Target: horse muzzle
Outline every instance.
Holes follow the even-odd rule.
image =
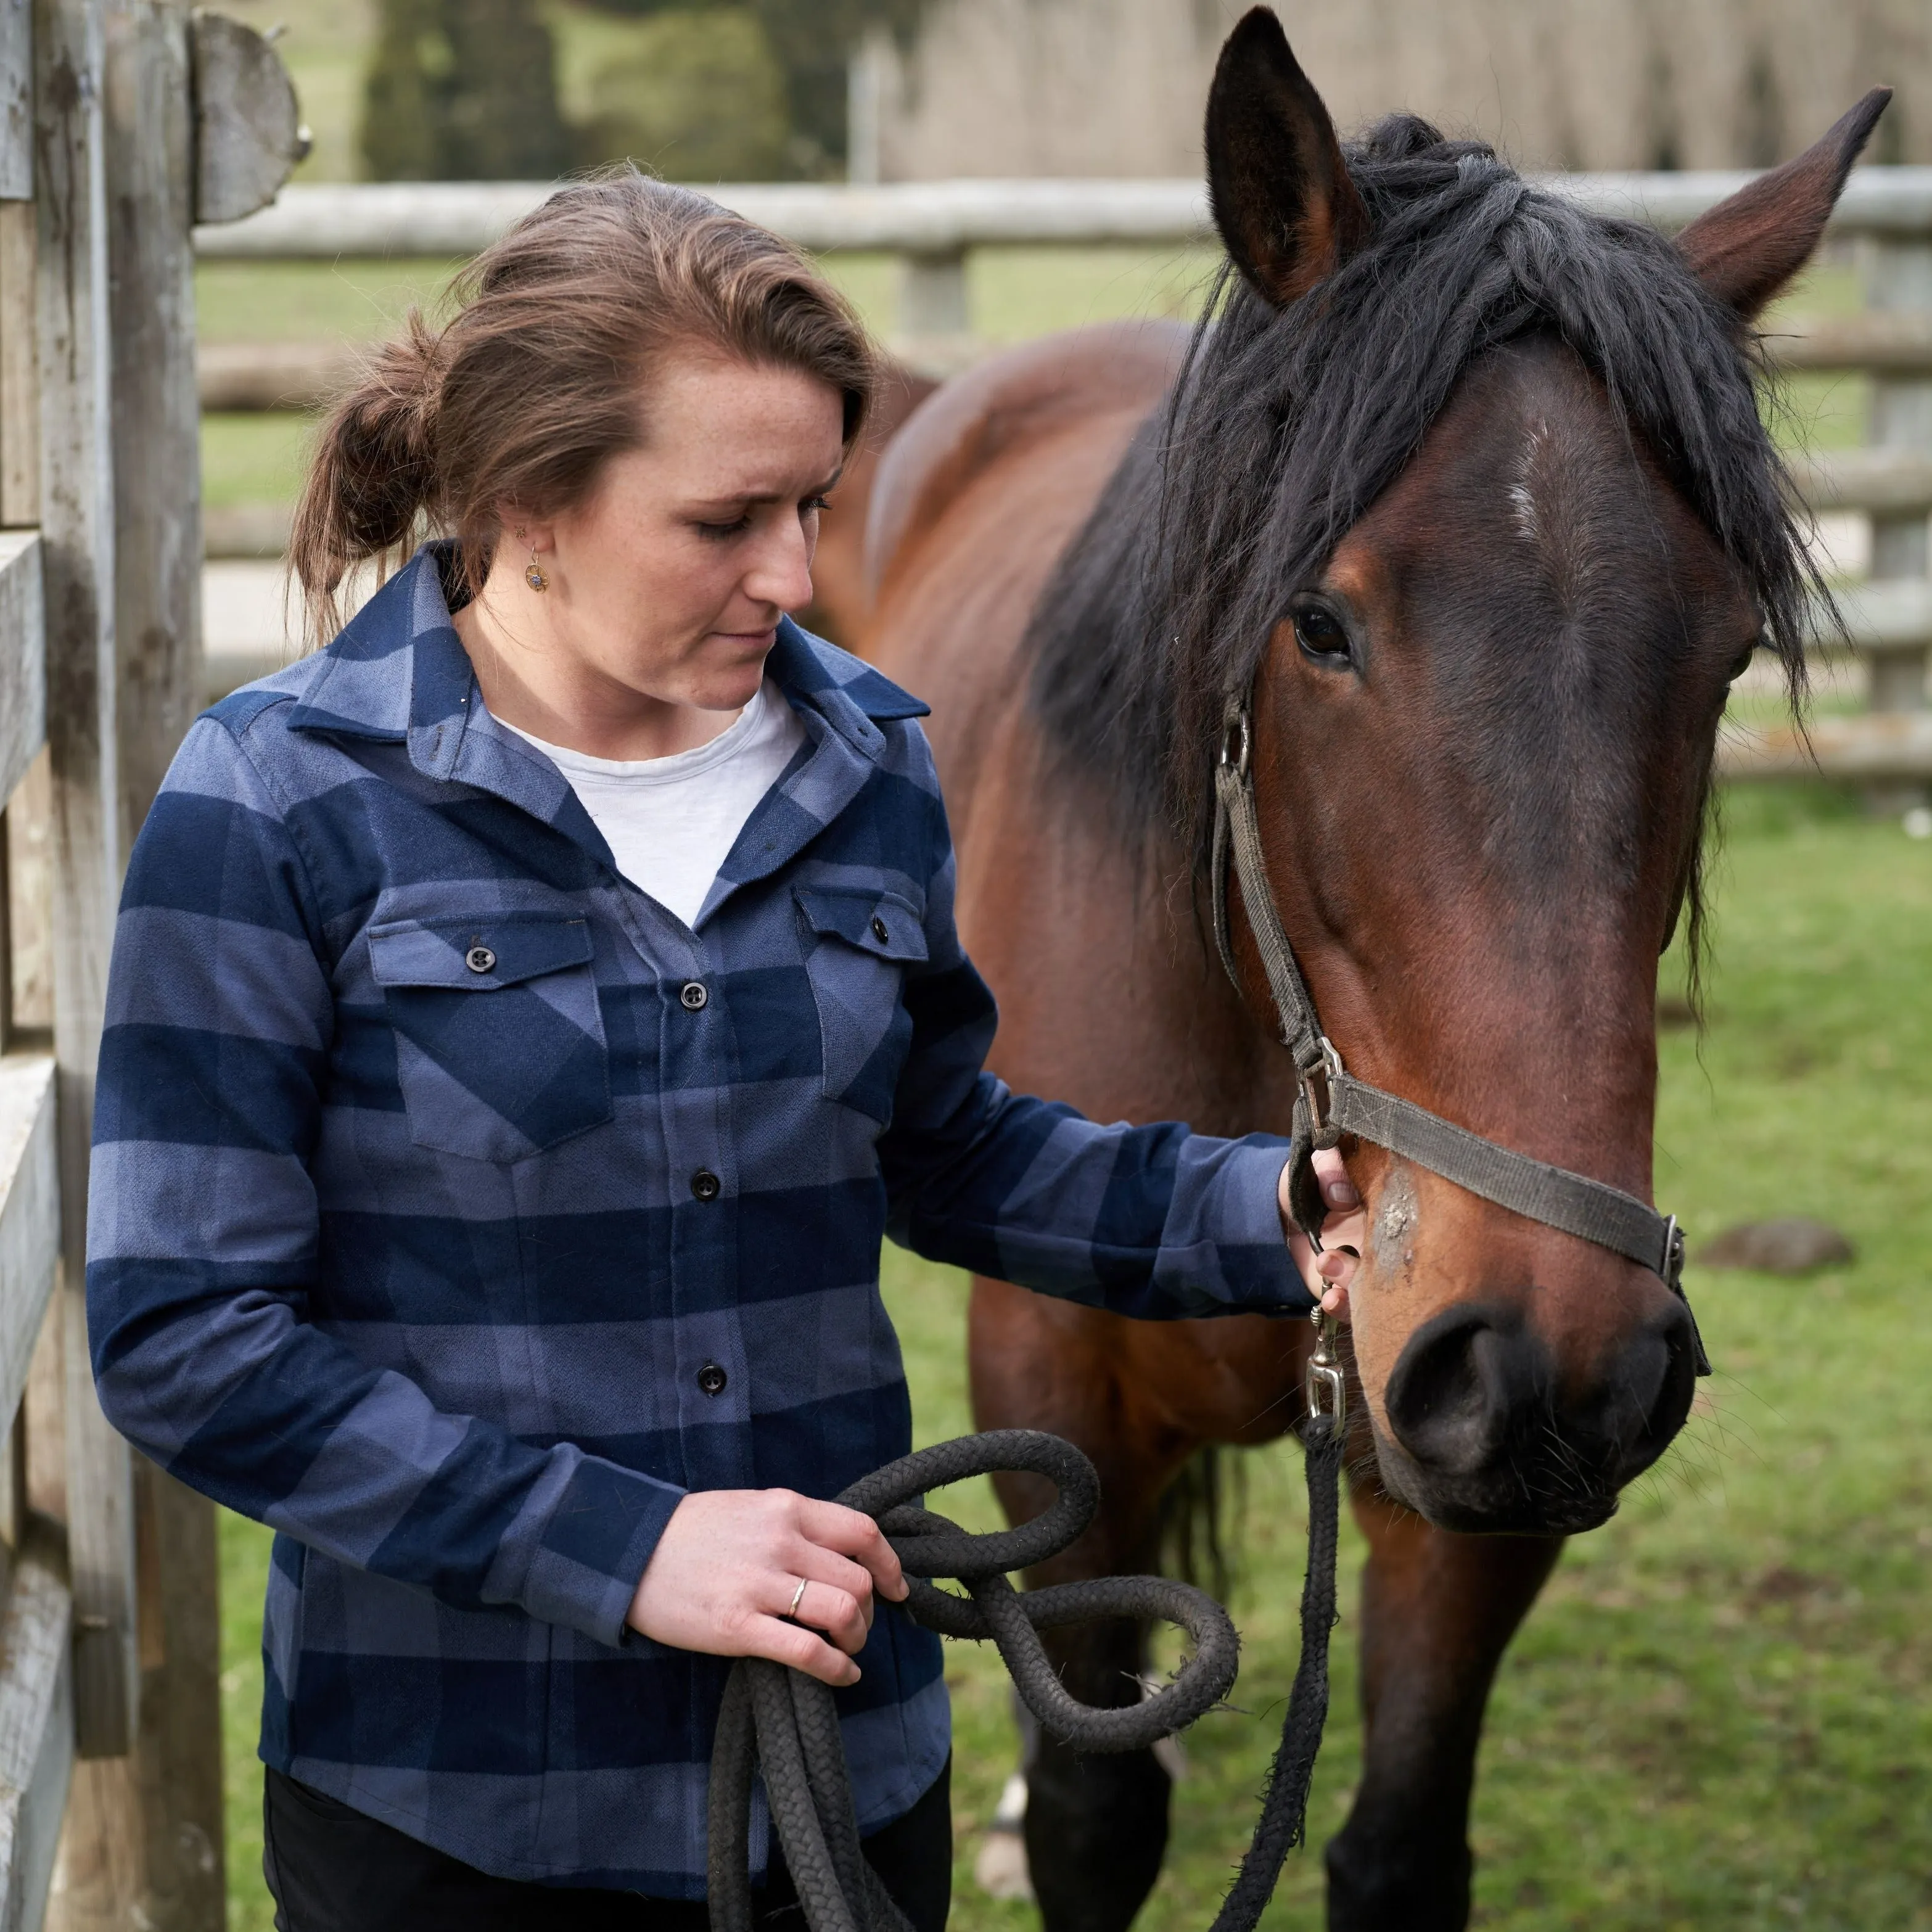
[[[1620,1489],[1660,1456],[1689,1414],[1697,1352],[1690,1316],[1681,1300],[1664,1298],[1580,1373],[1562,1367],[1528,1315],[1537,1289],[1525,1297],[1456,1303],[1422,1324],[1406,1342],[1388,1378],[1376,1435],[1384,1488],[1439,1527],[1472,1534],[1574,1534],[1597,1527],[1615,1512]]]

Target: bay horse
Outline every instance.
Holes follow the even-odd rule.
[[[1231,894],[1238,991],[1206,939],[1213,772],[1229,694],[1251,693],[1261,832],[1279,915],[1332,1039],[1359,1075],[1495,1141],[1651,1198],[1657,961],[1681,920],[1696,934],[1715,737],[1730,684],[1760,647],[1781,658],[1797,700],[1810,566],[1754,391],[1753,320],[1802,268],[1887,96],[1874,92],[1808,152],[1714,208],[1676,239],[1594,215],[1523,181],[1490,149],[1399,115],[1345,148],[1271,12],[1255,9],[1224,46],[1207,106],[1208,178],[1228,263],[1199,331],[1123,326],[1034,344],[984,364],[926,400],[886,448],[871,497],[869,655],[924,698],[958,845],[959,926],[1001,1008],[994,1070],[1102,1118],[1181,1118],[1216,1133],[1287,1130],[1296,1087],[1238,894]],[[1482,1200],[1375,1146],[1342,1144],[1370,1230],[1352,1293],[1352,1502],[1370,1550],[1361,1598],[1364,1766],[1346,1826],[1327,1850],[1330,1926],[1352,1932],[1432,1932],[1466,1924],[1472,1870],[1466,1828],[1482,1715],[1496,1665],[1570,1534],[1600,1525],[1688,1414],[1696,1344],[1688,1312],[1654,1272]],[[1048,1429],[1077,1442],[1102,1474],[1102,1518],[1036,1582],[1148,1568],[1162,1492],[1202,1446],[1263,1442],[1297,1420],[1307,1325],[1250,1317],[1142,1324],[980,1278],[971,1290],[969,1361],[977,1426]],[[1048,1932],[1120,1932],[1157,1876],[1166,1834],[1168,1780],[1151,1754],[1080,1760],[1045,1738],[1029,1754],[1026,1846]],[[1075,1694],[1098,1703],[1136,1697],[1142,1634],[1104,1627],[1063,1634],[1055,1657]],[[1001,1495],[1016,1520],[1043,1500],[1016,1480]]]

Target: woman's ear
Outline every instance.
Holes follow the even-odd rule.
[[[1873,88],[1813,146],[1790,162],[1766,173],[1699,218],[1678,236],[1676,247],[1700,280],[1745,323],[1751,322],[1804,266],[1815,249],[1850,170],[1892,94],[1890,88]]]
[[[1240,21],[1222,49],[1208,98],[1205,142],[1208,186],[1216,225],[1234,265],[1258,292],[1276,307],[1287,306],[1341,265],[1369,237],[1369,216],[1347,172],[1333,124],[1319,94],[1300,68],[1274,12],[1257,6]]]

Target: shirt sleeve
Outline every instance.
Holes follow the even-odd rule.
[[[443,1412],[407,1376],[368,1365],[311,1318],[321,1217],[308,1164],[316,1148],[334,1019],[324,920],[287,819],[241,740],[221,720],[203,718],[186,739],[133,852],[116,929],[97,1090],[89,1207],[88,1322],[92,1365],[106,1414],[140,1449],[188,1484],[341,1561],[420,1587],[461,1608],[508,1604],[616,1646],[637,1582],[682,1490],[566,1444],[536,1448],[487,1420]]]
[[[954,920],[956,863],[942,815],[940,860],[928,884],[926,928],[928,961],[908,971],[904,994],[913,1034],[880,1151],[892,1238],[929,1258],[1126,1316],[1164,1319],[1240,1312],[1305,1313],[1313,1304],[1287,1252],[1276,1195],[1289,1142],[1267,1134],[1228,1140],[1193,1133],[1184,1123],[1098,1125],[1069,1106],[1016,1094],[983,1067],[996,1029],[996,1004],[961,946]]]

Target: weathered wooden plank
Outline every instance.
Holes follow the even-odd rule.
[[[809,248],[946,255],[983,246],[1211,244],[1214,239],[1204,182],[1188,179],[1012,179],[992,178],[870,184],[736,183],[706,188],[722,204]],[[328,259],[344,255],[469,256],[487,245],[554,190],[554,182],[304,184],[284,188],[272,205],[238,223],[199,230],[195,245],[204,256]],[[1753,178],[1747,172],[1571,175],[1542,176],[1538,183],[1608,214],[1677,229]],[[1932,167],[1855,169],[1830,220],[1833,233],[1918,233],[1932,227]]]
[[[44,741],[46,731],[44,614],[40,541],[34,531],[0,531],[0,809],[4,809]]]
[[[197,354],[197,374],[201,407],[212,411],[250,411],[316,409],[327,405],[355,379],[362,357],[356,346],[338,341],[202,344]]]
[[[34,29],[38,238],[37,352],[40,406],[40,512],[46,609],[48,736],[53,790],[55,1048],[58,1064],[69,1550],[75,1620],[74,1692],[79,1750],[84,1756],[120,1754],[131,1748],[136,1720],[135,1567],[130,1452],[102,1416],[88,1370],[84,1290],[88,1140],[113,915],[122,870],[116,701],[114,522],[106,165],[100,25],[96,0],[36,0]]]
[[[74,1766],[70,1599],[55,1539],[44,1532],[28,1537],[16,1565],[0,1630],[0,1925],[8,1932],[31,1932],[42,1924]]]
[[[35,346],[37,214],[32,202],[0,200],[0,524],[16,527],[38,523],[39,496],[39,410]]]
[[[182,0],[105,0],[104,116],[110,190],[117,686],[114,716],[122,834],[131,843],[201,697],[201,544],[192,224],[196,193],[195,106],[200,110],[203,181],[208,174],[210,118],[222,108],[220,76],[194,63],[190,41],[213,35],[261,44],[251,30],[189,14]],[[62,1842],[58,1932],[140,1926],[157,1932],[221,1932],[225,1922],[214,1528],[212,1505],[138,1456],[134,1461],[140,1715],[132,1757],[90,1762],[76,1780]],[[283,89],[279,63],[261,46]]]
[[[1861,370],[1920,375],[1932,373],[1932,314],[1876,310],[1811,322],[1800,330],[1767,336],[1764,347],[1776,365],[1790,370]]]
[[[288,506],[271,505],[242,505],[223,507],[204,506],[202,517],[204,556],[210,560],[272,560],[282,557],[287,547],[292,515]]]
[[[24,1394],[31,1360],[52,1289],[59,1252],[60,1216],[56,1124],[56,1066],[50,1057],[10,1054],[0,1057],[0,1427],[9,1426]]]
[[[194,261],[190,244],[194,164],[188,14],[178,0],[110,0],[105,14],[106,134],[110,182],[116,638],[119,682],[116,709],[122,836],[130,845],[186,729],[201,707],[200,414],[195,363]]]
[[[1813,718],[1804,736],[1788,724],[1760,730],[1726,725],[1718,752],[1719,776],[1732,780],[1823,778],[1868,783],[1891,783],[1932,779],[1932,712],[1922,710]]]
[[[251,26],[214,12],[196,11],[191,27],[196,135],[192,220],[215,224],[232,221],[267,206],[308,148],[308,132],[300,124],[295,91],[280,58],[266,38]]]
[[[1864,656],[1923,656],[1932,646],[1932,584],[1921,578],[1874,580],[1840,589],[1834,597],[1852,648]],[[1829,651],[1844,642],[1839,633],[1819,621],[1810,640],[1813,648]]]
[[[1802,498],[1814,510],[1851,510],[1924,514],[1932,512],[1932,453],[1904,448],[1864,448],[1793,458],[1789,464]]]
[[[0,200],[29,200],[33,193],[31,0],[0,0]]]

